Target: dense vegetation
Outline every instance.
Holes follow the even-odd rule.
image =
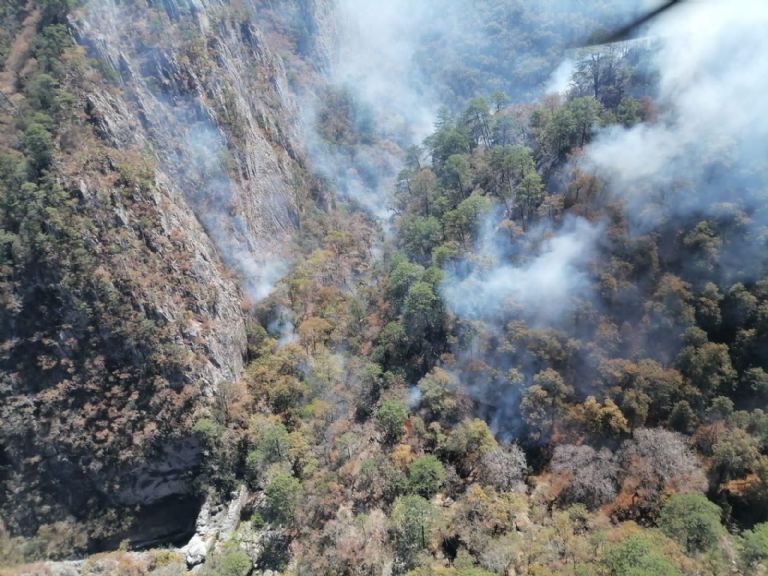
[[[601,181],[579,167],[579,151],[599,126],[615,123],[632,125],[653,115],[652,101],[629,97],[634,54],[609,51],[584,55],[568,99],[551,98],[535,106],[494,105],[477,97],[459,115],[446,112],[424,146],[410,150],[393,198],[398,232],[385,257],[369,270],[360,267],[362,230],[348,218],[317,234],[320,241],[264,310],[268,317],[287,313],[297,327],[282,346],[260,331],[246,382],[250,399],[272,415],[250,417],[249,431],[260,430],[244,453],[253,488],[263,487],[267,499],[259,517],[285,526],[291,535],[295,570],[311,573],[357,573],[394,553],[397,570],[418,574],[503,573],[511,567],[523,573],[645,574],[722,573],[738,559],[747,573],[757,560],[739,554],[764,530],[766,518],[766,328],[760,317],[768,299],[765,278],[728,260],[731,250],[764,234],[737,198],[711,215],[672,219],[640,234],[631,230],[620,200],[607,195]],[[494,222],[493,234],[509,245],[512,263],[532,258],[543,236],[563,227],[573,215],[608,223],[590,269],[595,298],[581,298],[572,312],[547,322],[531,318],[513,302],[497,304],[493,315],[464,318],[449,311],[443,298],[445,286],[475,256],[484,217]],[[615,71],[594,83],[596,65]]]
[[[3,398],[29,385],[71,396],[73,415],[99,409],[115,435],[135,436],[145,410],[169,427],[190,426],[207,453],[198,484],[224,498],[242,482],[255,494],[231,543],[219,547],[199,573],[245,575],[255,566],[288,574],[385,574],[480,576],[499,574],[601,574],[613,576],[760,573],[768,559],[768,299],[766,191],[750,173],[731,178],[730,201],[680,214],[678,198],[698,192],[686,183],[633,202],[631,211],[656,214],[652,224],[638,229],[626,199],[613,194],[584,161],[583,149],[601,127],[653,122],[657,112],[644,49],[595,49],[581,53],[568,94],[519,105],[482,77],[482,66],[467,62],[478,76],[448,98],[464,104],[442,110],[433,135],[407,150],[391,196],[392,234],[363,210],[307,208],[297,240],[298,261],[271,296],[248,310],[248,363],[241,381],[220,388],[212,402],[190,422],[183,401],[167,402],[172,413],[156,415],[158,395],[196,396],[183,380],[184,362],[166,341],[170,329],[130,309],[110,287],[117,269],[97,267],[84,244],[103,229],[79,210],[80,200],[51,177],[51,163],[62,154],[71,110],[67,93],[60,86],[62,54],[72,49],[55,19],[40,21],[37,67],[26,83],[15,149],[0,158],[3,296]],[[520,274],[547,249],[550,238],[593,225],[600,239],[588,256],[586,286],[558,301],[531,304],[514,296],[457,307],[451,290],[475,272],[505,265]],[[318,131],[328,147],[348,151],[360,146],[383,147],[346,94],[328,92]],[[0,549],[9,561],[65,556],[86,543],[50,537],[51,525],[24,539],[7,534],[0,523]],[[182,565],[163,557],[139,566],[126,561],[121,573],[177,573]],[[144,183],[139,173],[117,169],[116,184],[140,206]],[[4,424],[3,451],[23,445],[24,426]],[[105,351],[101,367],[77,363],[85,346]],[[498,3],[480,2],[478,10],[485,22],[498,21]],[[57,434],[92,451],[88,435],[71,429]],[[45,347],[73,346],[64,366]],[[493,68],[495,73],[529,81],[526,71]],[[142,375],[116,373],[142,357]],[[713,176],[731,167],[721,159],[709,159]],[[756,247],[756,259],[738,259],[745,246]],[[131,239],[123,239],[121,258],[131,259]],[[87,400],[104,389],[111,390],[96,407]],[[249,543],[259,539],[261,554],[248,558]],[[117,438],[108,449],[125,450]],[[34,324],[44,317],[46,333]],[[535,62],[516,60],[535,71]]]
[[[13,81],[1,87],[8,106],[2,108],[2,150],[0,154],[0,337],[3,342],[0,365],[0,537],[4,541],[2,559],[61,557],[87,549],[102,538],[108,542],[130,525],[136,510],[107,514],[103,486],[95,486],[93,473],[105,465],[114,470],[130,469],[144,460],[158,438],[175,438],[193,425],[192,411],[201,394],[199,383],[191,381],[190,370],[201,361],[184,342],[191,339],[183,320],[171,320],[161,311],[165,294],[156,288],[165,284],[188,319],[199,309],[195,276],[188,273],[193,264],[188,249],[163,229],[152,158],[134,150],[114,150],[96,135],[81,98],[87,87],[109,83],[99,71],[105,67],[73,42],[66,16],[76,3],[65,0],[45,0],[30,11],[25,3],[4,16],[19,29],[15,60],[6,66]],[[9,539],[9,533],[29,540]]]

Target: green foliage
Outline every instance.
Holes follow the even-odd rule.
[[[265,399],[275,413],[291,415],[297,411],[308,392],[308,387],[304,379],[303,367],[306,360],[306,352],[296,344],[289,344],[279,348],[272,354],[267,354],[256,359],[248,368],[248,376],[255,384],[258,397]]]
[[[533,384],[524,393],[520,406],[524,421],[529,430],[529,435],[532,440],[538,441],[549,436],[558,414],[563,408],[565,399],[571,391],[557,371],[548,369],[537,374],[534,378]]]
[[[743,558],[750,565],[768,561],[768,523],[756,524],[751,530],[745,531],[742,537]]]
[[[440,298],[435,293],[435,286],[420,280],[410,287],[404,301],[403,312],[404,326],[411,342],[418,343],[437,329],[442,321],[442,310]]]
[[[427,143],[432,153],[432,158],[433,164],[438,170],[442,169],[448,159],[453,156],[468,153],[470,150],[470,143],[466,134],[456,128],[447,128],[439,131],[429,138]]]
[[[694,493],[673,495],[663,506],[659,520],[659,526],[663,532],[678,542],[689,552],[704,552],[710,550],[717,545],[718,539],[723,535],[724,530],[720,522],[721,511],[719,507],[711,502],[703,495]]]
[[[604,563],[612,576],[682,576],[682,572],[676,568],[651,539],[644,535],[633,535],[608,549],[605,555]]]
[[[37,75],[30,81],[26,87],[26,92],[30,105],[34,108],[40,110],[54,110],[57,104],[57,91],[58,83],[55,78],[48,74],[43,73]]]
[[[697,418],[689,403],[684,400],[682,400],[676,403],[669,416],[669,426],[673,429],[681,433],[687,434],[691,434],[695,429],[696,422]]]
[[[267,483],[264,492],[266,499],[266,511],[270,520],[282,525],[289,525],[294,523],[296,519],[296,513],[302,498],[302,487],[300,482],[292,476],[284,473],[278,472]]]
[[[200,571],[201,576],[246,576],[252,572],[253,565],[247,554],[234,543],[228,543],[219,551],[213,554],[208,558]]]
[[[397,443],[402,436],[405,423],[408,416],[407,410],[402,403],[396,400],[385,400],[374,413],[374,419],[376,427],[382,437],[382,442],[391,445]]]
[[[366,499],[372,498],[388,504],[392,502],[399,496],[406,492],[407,484],[407,479],[403,472],[392,463],[390,459],[382,459],[378,461],[371,459],[366,459],[361,462],[360,469],[360,481],[366,488]]]
[[[219,440],[223,432],[222,427],[212,419],[208,418],[201,418],[196,421],[191,430],[200,437],[205,443],[210,445],[213,444]]]
[[[470,138],[474,146],[481,144],[489,147],[491,138],[490,122],[491,124],[491,113],[487,101],[483,98],[473,98],[468,104],[460,120],[460,124],[463,130]]]
[[[460,418],[467,402],[463,398],[460,383],[454,375],[440,368],[434,368],[418,382],[418,388],[421,393],[420,400],[420,405],[425,417],[429,421],[437,420],[447,423],[454,423]]]
[[[401,233],[403,237],[403,247],[407,255],[414,260],[425,263],[430,263],[433,249],[438,246],[442,239],[442,228],[439,220],[434,217],[424,217],[414,216],[403,220],[401,224]]]
[[[393,504],[391,516],[391,528],[394,535],[395,548],[399,556],[409,565],[419,551],[427,546],[436,517],[436,511],[430,502],[420,496],[414,495],[398,497]]]
[[[393,321],[384,326],[379,336],[377,344],[372,354],[373,358],[385,366],[399,366],[404,357],[407,350],[408,338],[405,328],[401,322]]]
[[[709,342],[705,332],[698,328],[691,328],[686,334],[686,345],[682,350],[678,358],[678,364],[682,373],[690,379],[694,386],[705,395],[711,395],[718,391],[727,391],[731,389],[737,374],[732,366],[727,345]]]
[[[42,11],[41,18],[41,25],[46,26],[50,24],[64,23],[66,17],[69,12],[76,4],[76,0],[41,0],[39,3]]]
[[[629,127],[639,122],[642,118],[642,112],[640,102],[632,97],[623,97],[616,108],[615,115],[616,122],[625,126],[625,127]]]
[[[257,488],[263,480],[264,474],[269,466],[282,461],[287,463],[289,459],[289,435],[283,424],[272,419],[257,416],[252,419],[250,426],[253,438],[253,448],[248,452],[245,462],[246,475],[252,487]]]
[[[429,455],[418,457],[408,467],[408,483],[411,491],[425,498],[430,498],[436,494],[441,487],[445,478],[445,471],[441,462],[435,456]]]
[[[396,306],[401,305],[405,298],[411,286],[422,278],[424,272],[424,268],[418,264],[402,259],[393,268],[388,277],[386,292],[386,298]]]
[[[764,400],[768,400],[768,372],[758,367],[756,368],[751,368],[745,371],[742,377],[742,387],[757,398]]]
[[[713,470],[716,471],[721,482],[743,477],[754,470],[760,455],[757,442],[751,435],[740,428],[731,431],[718,440],[712,448],[713,456]]]
[[[447,186],[456,190],[462,198],[469,188],[469,184],[472,179],[472,170],[469,161],[465,155],[461,154],[453,154],[446,159],[443,167],[442,174]]]
[[[53,139],[50,132],[43,126],[36,123],[32,123],[26,129],[24,135],[24,148],[30,159],[31,177],[39,176],[43,171],[49,167],[53,159],[54,147]]]
[[[72,45],[71,37],[64,21],[65,15],[65,10],[61,10],[59,14],[48,19],[49,22],[57,21],[55,23],[44,26],[36,37],[31,51],[37,60],[40,70],[45,73],[50,73],[59,74],[61,67],[60,57],[64,50]],[[45,17],[41,19],[41,24],[47,22]],[[66,2],[62,1],[58,4],[63,4]]]
[[[445,214],[444,219],[446,228],[451,238],[464,243],[471,241],[475,236],[480,217],[485,214],[487,214],[491,207],[491,202],[487,197],[478,195],[473,195],[460,202],[456,208]]]
[[[447,439],[443,449],[448,457],[456,466],[458,471],[465,476],[471,472],[485,454],[497,447],[496,441],[486,422],[478,419],[466,419],[453,429]]]
[[[514,187],[528,175],[535,173],[536,168],[532,149],[519,144],[512,146],[499,146],[491,149],[489,161],[489,166],[493,169],[496,183],[496,192],[499,196],[508,200],[512,200],[514,196]]]
[[[654,102],[627,96],[641,93],[629,65],[638,56],[606,48],[580,52],[571,93],[529,106],[498,91],[546,81],[548,55],[535,55],[534,39],[548,38],[553,5],[573,19],[562,26],[579,31],[585,24],[563,2],[545,2],[535,10],[518,1],[480,0],[464,15],[484,34],[471,45],[421,51],[415,58],[466,65],[449,85],[447,99],[498,92],[440,112],[436,132],[420,147],[408,149],[392,206],[398,230],[383,243],[384,261],[368,261],[376,226],[346,207],[323,210],[301,202],[295,272],[263,307],[289,307],[303,345],[276,343],[255,319],[268,317],[259,304],[247,327],[249,364],[241,396],[228,398],[227,408],[190,426],[206,453],[201,483],[230,488],[244,478],[254,490],[264,489],[267,505],[251,521],[259,530],[268,522],[302,530],[284,530],[303,573],[329,574],[378,569],[396,553],[395,571],[471,576],[518,571],[545,573],[668,574],[716,572],[720,512],[700,496],[669,494],[706,488],[690,443],[707,454],[714,480],[741,480],[726,487],[735,519],[741,509],[766,510],[768,418],[761,410],[734,410],[767,398],[768,282],[751,279],[761,272],[725,274],[724,259],[737,252],[763,215],[720,206],[705,220],[681,221],[671,208],[686,184],[637,199],[655,218],[648,232],[633,231],[620,203],[606,200],[603,183],[580,168],[580,153],[600,125],[617,122],[629,127],[654,111]],[[93,149],[64,149],[88,128],[78,114],[67,114],[81,77],[92,83],[94,65],[80,77],[67,67],[77,56],[65,18],[73,2],[48,0],[20,80],[24,101],[16,118],[18,149],[0,157],[0,257],[2,300],[5,304],[2,400],[10,402],[3,431],[4,461],[42,463],[21,449],[43,429],[55,431],[55,452],[81,468],[95,462],[118,466],[141,459],[153,440],[188,433],[199,390],[186,377],[206,351],[207,311],[222,307],[213,290],[204,295],[193,285],[172,283],[174,321],[167,319],[151,288],[176,271],[197,279],[194,265],[184,260],[173,230],[167,230],[153,192],[155,171],[99,142]],[[572,214],[605,223],[605,232],[587,268],[590,283],[599,283],[601,292],[555,326],[525,323],[526,312],[500,304],[498,318],[467,320],[444,313],[439,287],[467,266],[496,265],[474,250],[480,230],[508,249],[502,263],[523,268]],[[359,160],[395,144],[375,142],[372,117],[347,90],[322,93],[318,128],[327,145]],[[166,29],[168,43],[181,38],[178,55],[202,83],[214,75],[216,42],[207,42],[191,22],[164,17],[160,6],[136,24],[141,43]],[[291,68],[291,49],[309,50],[313,41],[311,12],[300,2],[275,11],[270,3],[254,3],[268,40],[277,40]],[[598,528],[604,520],[582,507],[565,512],[546,508],[581,498],[598,490],[591,506],[608,508],[618,531],[627,517],[658,525],[693,555],[688,558],[651,528],[612,544]],[[550,485],[522,494],[528,461],[519,447],[499,447],[486,421],[470,418],[479,408],[504,438],[514,432],[525,442],[534,474],[552,472]],[[33,544],[37,555],[62,555],[84,543],[59,526]],[[244,574],[252,568],[233,546],[211,557],[201,573]],[[221,122],[237,144],[247,134],[234,108],[237,94],[225,87]],[[764,560],[763,525],[743,533],[744,560],[753,564]],[[234,23],[245,38],[250,34],[249,13],[237,2],[217,14],[224,29]],[[415,381],[421,393],[419,412],[410,419],[401,399]],[[487,37],[517,56],[494,65]],[[377,172],[364,161],[354,163],[365,183],[375,188]],[[156,258],[162,271],[143,283],[144,262]],[[5,495],[21,493],[20,480],[3,474]],[[26,499],[18,508],[45,512],[53,503]],[[273,137],[282,131],[273,118],[257,119]],[[386,448],[369,442],[371,418]],[[428,502],[439,490],[449,496],[438,510]],[[693,442],[656,427],[664,425],[695,436]],[[306,180],[320,199],[329,183]],[[0,529],[3,550],[21,546]],[[453,546],[460,548],[450,568],[444,557]],[[235,149],[217,158],[234,167]],[[124,441],[101,440],[119,429]],[[515,72],[495,79],[491,67]],[[7,54],[6,36],[0,35],[0,53]],[[346,407],[354,408],[356,423],[346,418]]]

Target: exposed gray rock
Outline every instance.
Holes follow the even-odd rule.
[[[213,542],[205,539],[200,534],[196,533],[182,549],[187,566],[191,567],[203,563],[205,560],[209,551],[213,544]]]
[[[89,46],[95,57],[109,64],[120,79],[121,96],[99,93],[88,95],[86,111],[101,133],[115,145],[149,147],[159,161],[158,168],[203,224],[225,262],[245,275],[246,287],[253,276],[258,284],[273,259],[283,256],[283,248],[297,223],[298,211],[296,177],[302,170],[296,110],[281,61],[270,50],[253,22],[237,20],[221,2],[199,0],[183,4],[168,0],[164,5],[168,19],[196,26],[200,41],[193,45],[169,33],[160,38],[138,39],[131,23],[137,21],[137,6],[105,2],[94,3],[73,25],[79,42]]]
[[[282,542],[285,538],[285,534],[281,530],[269,528],[264,528],[258,529],[249,524],[241,527],[238,533],[237,539],[242,550],[244,550],[253,563],[257,568],[265,554],[276,542]],[[254,573],[261,575],[267,575],[272,572],[268,569],[258,570]]]
[[[120,171],[120,160],[110,159],[91,176],[78,174],[70,186],[93,214],[108,214],[107,226],[131,231],[139,217],[132,206],[147,203],[159,217],[159,227],[141,238],[154,258],[162,262],[173,281],[147,289],[125,286],[136,306],[148,316],[179,327],[174,344],[191,358],[183,380],[200,388],[211,405],[219,387],[240,377],[247,342],[242,309],[243,289],[252,300],[264,296],[275,279],[285,270],[286,250],[298,221],[304,174],[297,113],[281,60],[270,50],[255,22],[235,15],[228,3],[215,0],[163,1],[160,13],[145,3],[125,3],[106,0],[89,3],[70,20],[73,37],[107,72],[104,80],[85,80],[79,84],[84,114],[107,146],[151,158],[151,186],[128,199],[104,192],[103,175]],[[88,492],[94,488],[116,505],[147,506],[166,498],[190,493],[192,474],[202,458],[198,443],[181,429],[176,437],[157,437],[144,462],[120,467],[103,465],[97,458],[88,464]],[[57,451],[45,455],[62,472],[57,480],[62,486],[83,483],[82,466],[69,454]],[[162,32],[150,32],[146,25],[150,17],[162,19]],[[174,288],[182,284],[189,287],[183,296]]]
[[[203,562],[217,542],[226,540],[232,536],[238,525],[242,509],[248,498],[248,492],[245,486],[241,486],[231,496],[229,502],[214,504],[210,495],[201,508],[196,525],[196,532],[190,540],[180,551],[184,556],[188,566],[192,567]]]

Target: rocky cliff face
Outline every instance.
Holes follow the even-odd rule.
[[[283,65],[271,52],[247,7],[235,8],[227,2],[205,1],[184,2],[166,1],[153,8],[139,3],[119,4],[111,1],[92,3],[72,22],[77,41],[113,73],[117,91],[105,91],[103,86],[91,86],[86,111],[101,135],[117,147],[150,150],[168,187],[179,195],[201,223],[223,260],[240,274],[249,297],[262,297],[278,274],[285,244],[300,218],[300,200],[305,187],[294,104],[288,88]]]
[[[76,97],[77,120],[61,135],[63,152],[56,162],[56,177],[83,218],[88,270],[79,271],[86,310],[60,310],[49,316],[31,297],[9,324],[16,348],[6,349],[2,368],[16,376],[2,380],[0,399],[4,405],[0,430],[0,479],[4,493],[3,516],[11,530],[31,534],[41,525],[63,520],[86,522],[97,518],[98,530],[87,536],[93,542],[109,543],[133,531],[122,523],[103,520],[115,511],[140,508],[139,516],[161,518],[156,540],[186,530],[190,515],[163,515],[162,508],[178,506],[180,497],[190,506],[201,447],[189,429],[197,417],[211,412],[218,390],[240,376],[246,344],[243,303],[263,297],[287,267],[287,250],[312,190],[300,143],[299,112],[291,94],[282,60],[267,45],[255,4],[210,0],[174,0],[127,2],[98,0],[69,15],[69,31],[89,64],[67,78],[67,87]],[[311,27],[316,16],[330,18],[329,4],[315,1],[300,17]],[[42,288],[29,278],[15,288],[28,295]],[[320,22],[314,34],[320,43],[326,24]],[[34,325],[21,327],[25,317],[35,318]]]

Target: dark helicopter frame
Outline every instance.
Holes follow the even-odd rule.
[[[676,5],[680,4],[685,0],[668,0],[657,8],[641,16],[619,29],[608,33],[599,33],[595,34],[586,41],[584,46],[593,46],[624,41],[630,38],[641,26],[654,19]]]

